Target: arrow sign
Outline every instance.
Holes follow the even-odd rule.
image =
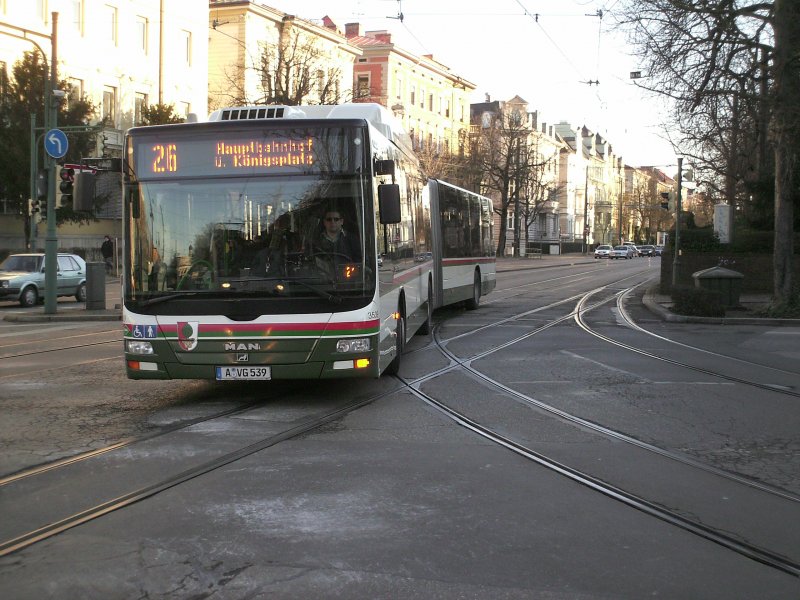
[[[48,155],[56,159],[62,158],[67,152],[69,146],[67,137],[65,133],[59,129],[51,129],[44,137],[44,148]]]

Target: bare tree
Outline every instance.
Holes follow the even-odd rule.
[[[523,115],[516,111],[507,114],[501,111],[485,122],[475,132],[471,147],[473,152],[472,159],[473,163],[481,175],[481,192],[495,199],[494,210],[500,217],[498,238],[497,255],[502,256],[505,249],[507,237],[507,224],[509,212],[514,215],[515,255],[519,255],[519,245],[521,237],[522,207],[536,161],[535,153],[530,152],[529,139],[531,132]]]
[[[260,45],[260,55],[249,60],[250,64],[232,66],[226,71],[227,89],[223,94],[233,104],[274,104],[285,105],[318,104],[338,104],[349,99],[346,95],[350,89],[341,90],[343,77],[341,69],[331,65],[331,59],[317,38],[304,32],[294,24],[294,17],[287,15],[278,26],[277,40],[264,42]],[[257,76],[257,94],[253,97],[247,88],[247,72],[255,72]]]
[[[627,30],[649,77],[645,87],[674,99],[676,122],[681,128],[690,153],[700,160],[710,149],[716,167],[723,177],[721,186],[730,204],[735,202],[736,189],[742,178],[741,149],[743,141],[755,140],[755,151],[749,155],[756,158],[749,178],[751,183],[763,181],[767,172],[774,169],[774,267],[773,302],[784,306],[793,300],[793,253],[796,210],[800,201],[800,172],[797,167],[800,151],[800,62],[800,4],[795,0],[726,0],[719,2],[691,2],[687,0],[626,0],[621,8],[621,23]],[[689,133],[706,129],[710,134],[701,139]],[[768,143],[773,147],[774,167],[766,152]],[[743,122],[751,132],[743,131]]]
[[[539,140],[538,135],[532,149],[533,155],[538,158],[531,163],[526,184],[526,191],[521,202],[521,220],[524,225],[525,233],[524,240],[526,248],[529,242],[528,233],[541,214],[546,213],[562,188],[556,179],[550,175],[558,167],[559,154],[556,152],[547,157],[539,152]],[[518,247],[522,241],[520,236]]]

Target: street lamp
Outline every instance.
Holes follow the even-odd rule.
[[[675,231],[674,252],[672,276],[672,287],[677,286],[680,262],[680,230],[682,185],[682,167],[683,157],[678,155],[677,160],[678,166],[677,183],[676,204]]]

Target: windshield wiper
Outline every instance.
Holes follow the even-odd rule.
[[[140,307],[146,307],[180,298],[181,299],[188,297],[193,297],[199,295],[206,295],[208,292],[182,292],[180,293],[176,293],[159,296],[140,301]]]
[[[286,281],[299,284],[324,299],[334,304],[342,304],[342,299],[340,296],[332,294],[316,286],[299,279],[287,279]]]

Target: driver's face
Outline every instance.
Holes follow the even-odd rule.
[[[341,231],[342,225],[343,220],[341,215],[337,212],[326,212],[324,219],[324,223],[326,231],[329,235],[337,235]]]

